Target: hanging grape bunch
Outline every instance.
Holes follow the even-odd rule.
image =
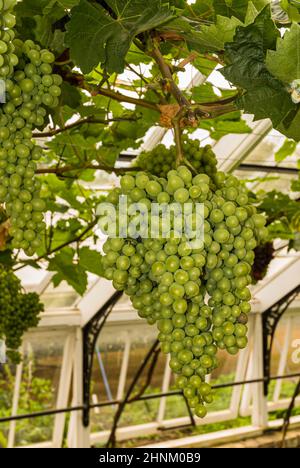
[[[250,311],[250,292],[248,288],[252,281],[251,269],[254,259],[254,250],[259,240],[266,237],[265,218],[257,214],[255,208],[249,204],[247,190],[236,177],[217,172],[212,180],[207,174],[194,175],[185,165],[169,171],[166,178],[159,178],[144,172],[122,176],[120,189],[114,189],[108,196],[107,201],[114,204],[119,209],[119,195],[127,195],[127,204],[139,202],[145,206],[145,212],[153,202],[170,205],[175,202],[181,205],[189,203],[192,208],[189,214],[191,224],[195,225],[196,203],[202,203],[204,208],[203,220],[204,240],[193,249],[189,237],[184,234],[180,236],[175,234],[179,213],[174,213],[170,231],[164,231],[164,215],[144,217],[138,234],[129,232],[127,238],[109,237],[104,246],[103,264],[107,279],[112,280],[116,290],[124,290],[131,300],[140,317],[145,318],[149,324],[157,324],[162,351],[171,355],[170,367],[177,376],[177,387],[182,390],[190,405],[198,417],[203,417],[207,414],[206,403],[212,402],[212,389],[204,380],[218,365],[217,354],[218,349],[226,349],[232,356],[247,346],[247,315]],[[162,235],[158,238],[144,238],[149,224],[162,227]],[[123,214],[119,210],[117,221],[121,224]],[[135,213],[127,220],[134,221]]]
[[[31,327],[37,327],[39,320],[39,315],[43,310],[43,306],[37,294],[33,293],[26,294],[22,292],[20,281],[12,271],[0,264],[0,339],[4,340],[6,344],[8,357],[15,363],[20,362],[20,355],[18,350],[22,342],[22,335]]]
[[[260,244],[256,247],[254,251],[255,257],[252,269],[252,276],[253,280],[252,280],[254,284],[257,282],[262,280],[267,274],[270,264],[274,258],[275,254],[275,251],[273,242],[269,242]]]
[[[59,103],[58,98],[61,93],[60,87],[62,80],[60,76],[52,74],[52,65],[55,56],[47,50],[43,50],[31,40],[23,42],[15,37],[14,29],[15,19],[12,11],[15,1],[7,0],[0,1],[2,9],[0,39],[0,79],[4,80],[6,91],[6,103],[0,105],[0,203],[5,203],[7,213],[11,220],[12,248],[23,249],[28,256],[33,255],[41,243],[41,233],[44,229],[43,214],[45,203],[40,197],[40,181],[34,177],[38,162],[42,155],[42,150],[32,139],[32,132],[35,127],[43,128],[46,123],[47,108],[56,107]]]
[[[133,164],[143,170],[159,177],[166,177],[169,171],[176,168],[176,148],[174,145],[167,149],[162,143],[151,151],[141,153]],[[187,136],[184,136],[183,141],[183,152],[187,161],[189,162],[198,173],[205,173],[212,177],[217,171],[217,161],[214,153],[209,145],[201,148],[199,140],[189,140]]]

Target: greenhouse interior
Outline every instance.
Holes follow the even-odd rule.
[[[0,0],[0,448],[57,448],[140,449],[149,451],[190,449],[215,448],[300,448],[300,0],[239,0]]]

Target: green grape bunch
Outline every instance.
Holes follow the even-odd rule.
[[[38,326],[40,314],[44,309],[43,305],[40,301],[38,295],[34,293],[25,294],[22,290],[20,281],[13,272],[12,270],[6,268],[0,264],[0,339],[5,340],[8,356],[12,362],[16,363],[20,362],[19,348],[22,342],[22,338],[24,334],[29,328]]]
[[[176,168],[176,148],[174,145],[169,148],[162,144],[160,144],[151,151],[147,152],[142,152],[134,162],[135,166],[158,177],[166,177],[169,171]],[[183,148],[183,153],[186,160],[197,173],[205,173],[211,177],[213,177],[217,172],[217,160],[215,155],[210,146],[201,147],[199,140],[192,140],[184,136],[182,144]]]
[[[0,9],[1,13],[0,20],[0,79],[5,79],[13,73],[14,66],[18,64],[18,59],[15,53],[14,54],[15,49],[13,43],[14,37],[15,39],[15,34],[13,29],[16,23],[15,17],[13,14],[13,9],[16,3],[16,0],[0,0]]]
[[[43,128],[46,124],[48,109],[58,107],[62,81],[60,76],[52,73],[52,65],[55,59],[53,54],[30,40],[22,41],[15,37],[14,28],[15,22],[13,11],[14,1],[0,1],[0,8],[4,13],[1,21],[0,60],[0,79],[4,79],[6,91],[6,102],[0,106],[0,203],[5,204],[6,210],[11,222],[12,248],[23,249],[28,256],[32,256],[40,246],[42,233],[44,229],[44,217],[45,203],[40,196],[41,185],[35,174],[37,167],[37,162],[42,158],[42,149],[32,139],[32,133],[35,128]]]
[[[154,203],[171,205],[175,202],[181,206],[185,204],[192,207],[189,214],[191,222],[195,221],[197,203],[203,204],[203,240],[193,247],[187,234],[178,235],[176,224],[178,216],[174,214],[169,231],[164,231],[164,215],[142,218],[139,235],[129,232],[126,237],[109,236],[103,248],[104,254],[102,259],[106,278],[113,281],[115,289],[125,291],[139,315],[151,324],[156,324],[162,351],[170,356],[170,367],[177,376],[177,387],[182,390],[190,405],[198,417],[204,417],[207,412],[206,404],[212,402],[212,389],[205,379],[218,365],[217,353],[220,348],[233,355],[247,346],[247,325],[251,295],[248,287],[252,281],[251,270],[254,260],[254,251],[259,241],[267,236],[266,221],[249,202],[247,190],[236,177],[218,171],[212,178],[205,173],[194,175],[186,165],[169,171],[166,178],[158,178],[149,173],[140,172],[124,175],[121,179],[121,187],[113,190],[107,197],[107,201],[115,205],[120,228],[123,215],[120,209],[119,197],[126,195],[128,204],[140,202],[147,210]],[[147,235],[147,223],[162,227],[162,235],[156,238]],[[128,221],[133,221],[135,214],[129,214]]]

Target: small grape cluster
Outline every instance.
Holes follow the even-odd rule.
[[[37,294],[33,293],[26,294],[22,292],[20,281],[12,271],[0,264],[0,339],[6,340],[7,354],[14,363],[20,362],[20,355],[18,350],[22,342],[22,336],[29,328],[38,326],[39,316],[43,310],[43,306]]]
[[[254,284],[255,283],[262,280],[266,275],[271,262],[274,259],[275,253],[273,242],[265,242],[267,243],[260,244],[256,247],[254,251],[255,257],[252,269],[252,274]]]
[[[167,148],[162,144],[160,144],[151,151],[147,152],[142,152],[134,162],[135,166],[158,177],[166,177],[169,171],[176,168],[176,147],[174,146]],[[212,178],[217,171],[217,160],[215,155],[210,146],[201,147],[199,140],[192,140],[184,136],[182,141],[183,153],[186,160],[194,168],[196,173],[206,173]]]
[[[198,417],[204,417],[207,412],[205,404],[212,402],[212,390],[205,377],[218,366],[217,349],[226,349],[232,356],[247,345],[247,324],[251,295],[248,287],[251,283],[251,266],[254,260],[254,251],[258,240],[267,236],[264,216],[257,214],[255,208],[249,204],[247,190],[236,177],[217,172],[212,180],[207,174],[194,175],[186,166],[181,166],[176,170],[169,171],[166,178],[158,178],[144,172],[122,176],[121,187],[114,189],[108,196],[107,201],[115,205],[120,231],[124,214],[120,209],[120,196],[126,195],[128,206],[138,203],[146,208],[136,234],[129,231],[126,238],[109,236],[104,246],[103,266],[107,279],[112,280],[116,289],[125,291],[139,315],[151,324],[157,324],[162,351],[171,355],[170,366],[174,373],[178,375],[177,383]],[[179,213],[175,210],[171,225],[166,226],[163,212],[151,217],[147,215],[153,202],[171,207],[177,204],[192,207],[188,215],[193,227],[197,218],[196,204],[203,204],[202,226],[205,237],[194,245],[189,236],[177,231]],[[160,227],[162,235],[158,237],[145,237],[149,224]],[[128,226],[135,220],[136,213],[127,210]],[[106,220],[103,227],[113,224],[113,219]]]
[[[35,127],[44,127],[47,113],[46,107],[55,107],[60,103],[58,99],[61,93],[60,87],[62,80],[60,76],[52,74],[52,64],[55,59],[53,54],[47,50],[42,50],[39,45],[30,40],[23,42],[18,39],[13,39],[14,35],[13,27],[15,23],[11,20],[10,24],[2,21],[2,34],[6,37],[9,44],[9,55],[2,56],[3,65],[0,69],[0,77],[5,76],[6,102],[0,108],[0,203],[5,203],[7,213],[11,220],[12,247],[24,250],[28,256],[32,256],[39,247],[41,240],[41,233],[44,229],[43,214],[45,203],[40,197],[41,183],[35,176],[37,162],[42,156],[42,150],[32,139],[32,132]],[[11,12],[9,18],[13,17]],[[1,50],[6,50],[4,46]]]

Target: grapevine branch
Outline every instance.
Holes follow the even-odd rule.
[[[108,172],[113,172],[116,174],[122,174],[125,172],[133,171],[135,172],[140,169],[137,167],[119,168],[109,167],[105,165],[98,164],[86,164],[82,166],[77,167],[70,165],[62,167],[45,168],[41,168],[36,170],[36,174],[42,175],[43,174],[55,174],[59,176],[63,176],[65,174],[69,172],[87,170],[87,169],[96,170],[102,170]]]
[[[232,104],[237,96],[232,96],[228,98],[218,100],[214,102],[198,103],[191,103],[177,85],[173,78],[172,70],[168,63],[165,60],[159,48],[156,43],[152,43],[153,47],[151,53],[159,68],[164,79],[167,80],[171,93],[179,105],[181,109],[178,114],[178,118],[174,119],[174,127],[177,146],[179,142],[178,135],[181,124],[179,117],[180,114],[184,122],[193,126],[197,123],[198,118],[213,118],[236,110],[235,106]],[[181,149],[179,146],[178,153],[178,159],[182,162]]]
[[[195,109],[195,114],[197,114],[197,108],[199,117],[210,118],[216,117],[236,110],[234,105],[229,106],[229,104],[234,102],[237,97],[237,95],[224,99],[220,99],[214,102],[196,103],[191,104],[186,98],[174,81],[170,67],[165,61],[160,51],[159,52],[159,59],[162,65],[161,72],[163,73],[167,72],[167,75],[163,75],[173,86],[177,88],[176,93],[179,99],[179,95],[181,103],[183,98],[188,108]],[[128,96],[118,91],[114,91],[110,89],[105,89],[99,86],[95,88],[86,83],[83,75],[73,72],[64,75],[64,80],[71,84],[88,91],[93,95],[99,94],[119,102],[124,102],[149,109],[159,113],[161,112],[158,105],[152,102],[145,100]],[[225,107],[227,103],[229,107]],[[195,118],[192,122],[195,123]]]
[[[178,118],[174,118],[176,119],[173,119],[174,132],[176,149],[177,153],[176,161],[176,165],[179,166],[184,161],[184,157],[182,145],[182,140],[181,138],[182,134],[180,126],[180,121]]]
[[[98,219],[94,219],[82,232],[73,238],[48,251],[44,254],[35,259],[35,262],[38,262],[42,260],[46,259],[51,255],[77,242],[79,242],[97,225]],[[18,271],[25,267],[28,263],[29,262],[25,261],[21,265],[14,269],[14,271]]]
[[[180,68],[184,69],[186,65],[193,62],[199,55],[198,53],[194,52],[188,56],[188,57],[184,59],[178,64],[178,68]]]
[[[152,55],[158,65],[159,68],[163,77],[167,80],[170,87],[170,91],[178,103],[182,107],[189,107],[190,103],[181,91],[173,79],[173,75],[169,66],[165,61],[158,47],[155,44],[152,51]]]
[[[38,257],[37,261],[39,261],[43,259],[48,257],[48,256],[53,254],[62,249],[72,244],[80,241],[97,225],[98,219],[95,219],[78,235],[74,238],[49,251],[44,255]]]
[[[61,133],[78,127],[85,124],[100,124],[107,125],[110,123],[115,122],[132,121],[136,121],[139,119],[134,117],[122,118],[100,119],[96,119],[87,117],[89,118],[80,119],[73,123],[68,125],[66,125],[62,128],[57,129],[47,132],[37,133],[33,133],[33,137],[35,138],[39,138],[52,137],[57,135]]]
[[[96,92],[93,92],[93,94],[99,94],[106,97],[113,99],[119,102],[125,102],[146,108],[152,110],[159,112],[160,112],[159,109],[156,104],[152,103],[152,102],[141,99],[131,97],[123,94],[117,91],[113,91],[108,89],[98,88],[97,87]]]

